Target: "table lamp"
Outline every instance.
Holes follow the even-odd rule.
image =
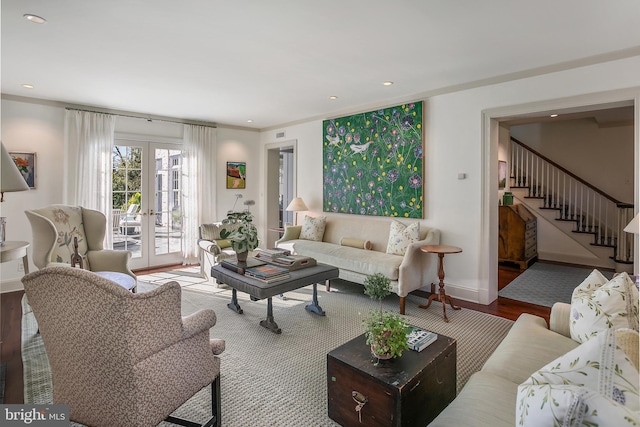
[[[303,200],[299,197],[295,197],[290,203],[287,207],[286,210],[287,211],[295,212],[295,221],[294,225],[297,225],[297,213],[300,211],[308,211],[308,209],[306,205]]]
[[[22,175],[19,171],[15,163],[2,143],[0,143],[1,148],[0,159],[0,202],[4,202],[4,192],[13,192],[29,190],[29,187]],[[0,217],[0,246],[4,246],[5,239],[6,217]]]

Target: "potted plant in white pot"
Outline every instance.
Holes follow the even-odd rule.
[[[259,242],[257,229],[252,222],[253,218],[252,214],[247,211],[242,212],[228,212],[227,217],[222,222],[223,226],[220,231],[220,235],[222,239],[226,239],[230,241],[232,249],[236,252],[237,259],[241,262],[246,262],[248,252],[258,247]]]
[[[380,360],[400,357],[403,351],[408,349],[407,336],[408,326],[400,316],[392,312],[384,312],[382,306],[382,300],[391,293],[390,279],[379,273],[368,276],[364,283],[364,293],[370,296],[371,299],[379,301],[379,309],[370,311],[368,318],[363,321],[366,328],[365,335],[367,339],[366,343],[371,345],[371,352],[377,359],[376,366]]]

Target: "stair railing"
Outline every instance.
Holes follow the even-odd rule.
[[[614,247],[613,259],[617,262],[633,264],[633,235],[622,231],[633,217],[633,205],[619,201],[511,136],[510,152],[511,160],[510,164],[511,188],[528,188],[528,197],[541,199],[543,205],[542,209],[554,209],[558,211],[558,220],[575,222],[574,232],[594,234],[593,245]]]

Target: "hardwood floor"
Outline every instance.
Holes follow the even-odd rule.
[[[0,363],[7,363],[4,404],[18,404],[23,403],[23,372],[21,356],[21,319],[22,315],[21,302],[23,291],[12,292],[0,294],[0,320],[1,324],[0,337]],[[499,297],[496,301],[487,306],[458,300],[454,300],[456,304],[462,307],[514,320],[522,313],[530,313],[545,318],[549,322],[550,308],[528,304]],[[520,269],[508,267],[499,267],[499,281],[498,286],[500,290],[520,274]],[[148,274],[153,272],[166,271],[182,266],[170,266],[161,268],[150,269],[136,272],[138,274]]]

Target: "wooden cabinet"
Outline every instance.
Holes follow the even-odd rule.
[[[420,352],[405,350],[399,359],[381,361],[376,367],[364,334],[354,339],[328,353],[327,358],[328,412],[330,418],[345,427],[367,426],[374,427],[402,427],[425,426],[430,422],[456,397],[456,340],[439,334],[436,341]]]
[[[529,263],[537,258],[537,219],[524,205],[518,204],[517,205],[499,206],[499,233],[498,252],[499,262],[510,262],[519,264],[521,269],[526,269],[529,265]]]

